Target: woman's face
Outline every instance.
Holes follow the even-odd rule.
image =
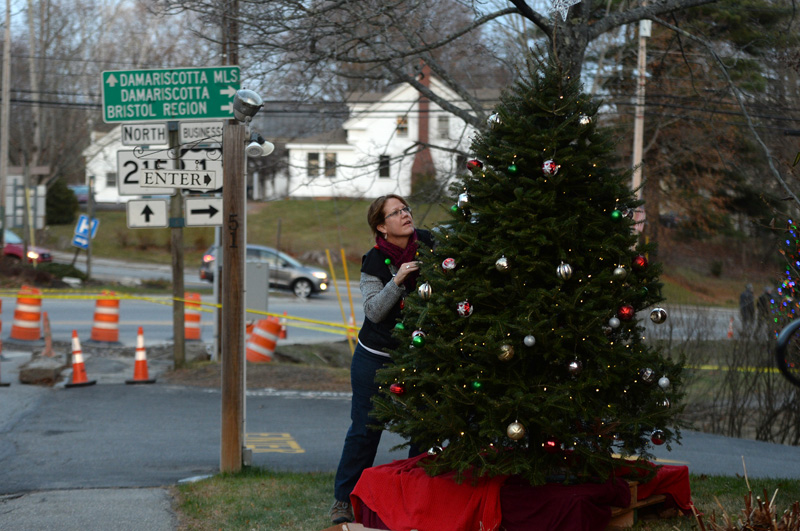
[[[412,235],[415,229],[410,209],[401,201],[395,198],[389,198],[383,205],[384,222],[377,227],[380,232],[386,235],[386,240],[395,243],[399,240],[407,241],[407,238]]]

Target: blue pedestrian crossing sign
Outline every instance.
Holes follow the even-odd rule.
[[[72,245],[81,249],[86,250],[88,249],[89,238],[95,238],[96,233],[99,222],[99,220],[95,218],[90,221],[88,215],[80,215],[79,219],[76,225],[72,242]]]

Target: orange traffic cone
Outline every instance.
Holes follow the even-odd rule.
[[[280,332],[280,324],[278,318],[270,317],[266,319],[257,321],[257,322],[246,344],[246,360],[252,362],[271,362],[272,358]]]
[[[356,325],[354,317],[352,313],[351,313],[348,320],[347,337],[349,339],[356,339],[358,334],[357,333]]]
[[[187,292],[183,295],[185,300],[184,307],[184,336],[187,341],[201,341],[201,293]]]
[[[23,285],[19,291],[9,340],[25,342],[36,341],[38,342],[41,338],[41,331],[40,326],[42,306],[42,302],[41,298],[36,296],[41,295],[41,291],[31,286]]]
[[[137,333],[137,340],[135,354],[134,374],[133,379],[126,380],[126,384],[150,384],[155,383],[156,379],[149,379],[146,355],[146,351],[144,347],[143,328],[140,326]]]
[[[287,337],[287,313],[288,312],[284,311],[283,316],[280,321],[280,328],[279,339],[286,339]]]
[[[119,318],[120,300],[116,298],[114,291],[103,291],[103,297],[109,298],[98,298],[96,301],[93,326],[92,326],[90,339],[92,342],[115,343],[119,343]]]
[[[734,338],[733,337],[733,328],[734,318],[732,317],[731,316],[727,333],[727,337],[730,339]]]
[[[72,381],[64,386],[68,388],[75,387],[90,386],[96,384],[96,380],[88,380],[86,374],[82,352],[78,335],[76,330],[73,330],[72,337]]]

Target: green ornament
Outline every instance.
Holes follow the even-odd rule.
[[[457,204],[455,204],[451,206],[450,210],[454,213],[459,211],[459,208]]]
[[[481,382],[476,380],[472,382],[471,386],[474,391],[478,391],[482,388],[482,384]]]
[[[412,338],[412,345],[416,347],[423,347],[425,344],[425,337],[421,335],[417,335]]]
[[[614,210],[611,214],[611,216],[612,220],[617,221],[621,220],[623,216],[621,211],[617,210]]]
[[[513,174],[517,172],[518,168],[516,164],[512,164],[508,166],[508,171]]]
[[[390,265],[391,264],[391,260],[388,258],[387,257],[384,261],[384,262],[386,265]]]
[[[404,324],[401,322],[397,322],[395,326],[395,329],[400,330],[404,330],[405,328]]]

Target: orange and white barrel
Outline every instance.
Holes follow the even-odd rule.
[[[35,295],[41,295],[41,291],[31,286],[23,285],[18,294],[10,338],[15,340],[32,341],[38,341],[41,337],[41,323],[42,303],[41,298]]]
[[[193,340],[197,341],[201,340],[201,294],[187,291],[184,295],[184,335],[186,340]]]
[[[119,299],[113,298],[115,292],[107,291],[103,291],[104,298],[97,298],[90,340],[94,341],[109,342],[119,342]]]
[[[258,320],[246,344],[246,357],[247,361],[258,363],[268,362],[272,361],[272,357],[280,334],[280,323],[278,319],[274,317]]]

